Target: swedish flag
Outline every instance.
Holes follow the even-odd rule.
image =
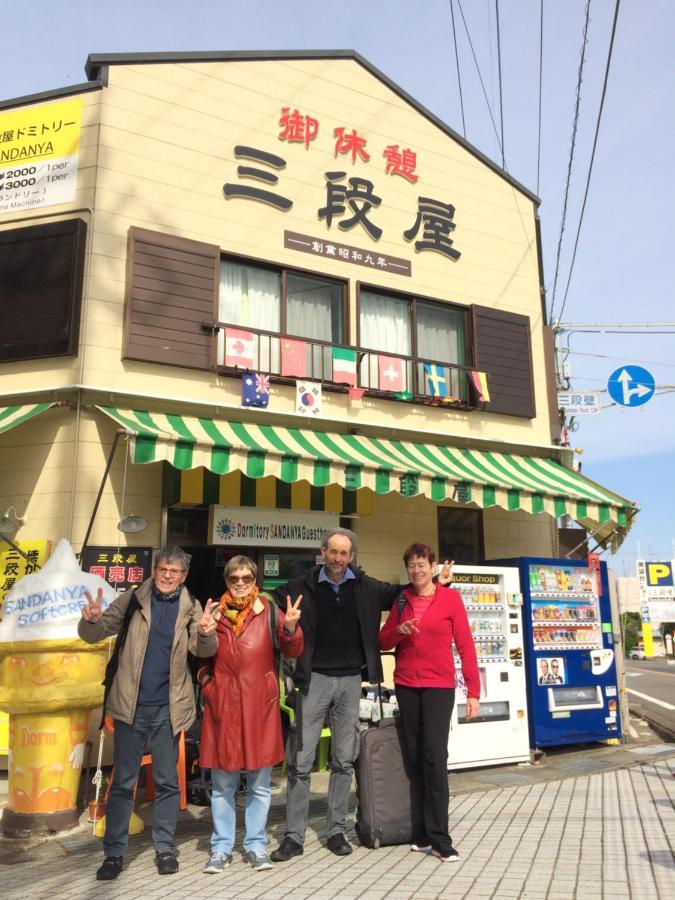
[[[432,396],[443,397],[448,397],[448,383],[446,375],[447,370],[443,367],[428,363],[424,363],[423,366],[425,386],[425,392]]]

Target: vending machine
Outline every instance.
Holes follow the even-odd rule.
[[[518,568],[499,567],[454,566],[452,587],[460,592],[466,609],[476,649],[481,683],[480,712],[476,719],[466,720],[466,694],[459,656],[455,655],[457,678],[455,701],[451,722],[448,750],[448,770],[530,760],[522,613],[522,598]]]
[[[618,691],[606,563],[600,562],[597,569],[591,569],[585,561],[560,560],[544,558],[523,558],[499,562],[516,564],[519,568],[524,601],[523,611],[526,642],[526,657],[530,735],[532,746],[539,748],[620,737],[621,732]]]

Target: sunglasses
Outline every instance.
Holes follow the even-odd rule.
[[[244,576],[228,576],[226,580],[228,584],[235,584],[240,582],[246,585],[252,584],[255,580],[255,576],[251,575],[246,575]]]
[[[182,575],[184,571],[183,569],[178,569],[162,567],[156,567],[155,572],[159,575],[174,578],[178,577]]]

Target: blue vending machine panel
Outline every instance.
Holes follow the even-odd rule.
[[[543,558],[522,558],[502,562],[519,566],[523,599],[523,620],[525,639],[530,737],[532,747],[545,747],[620,737],[621,727],[606,563],[602,562],[598,574],[584,562]]]

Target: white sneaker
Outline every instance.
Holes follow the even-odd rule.
[[[232,862],[232,855],[216,851],[211,856],[203,872],[210,874],[217,874],[223,872]]]
[[[417,852],[426,854],[430,854],[432,851],[431,845],[423,845],[415,843],[410,844],[410,851]]]
[[[268,854],[264,851],[249,851],[247,854],[247,860],[254,870],[259,871],[265,870],[273,868],[272,862]]]

